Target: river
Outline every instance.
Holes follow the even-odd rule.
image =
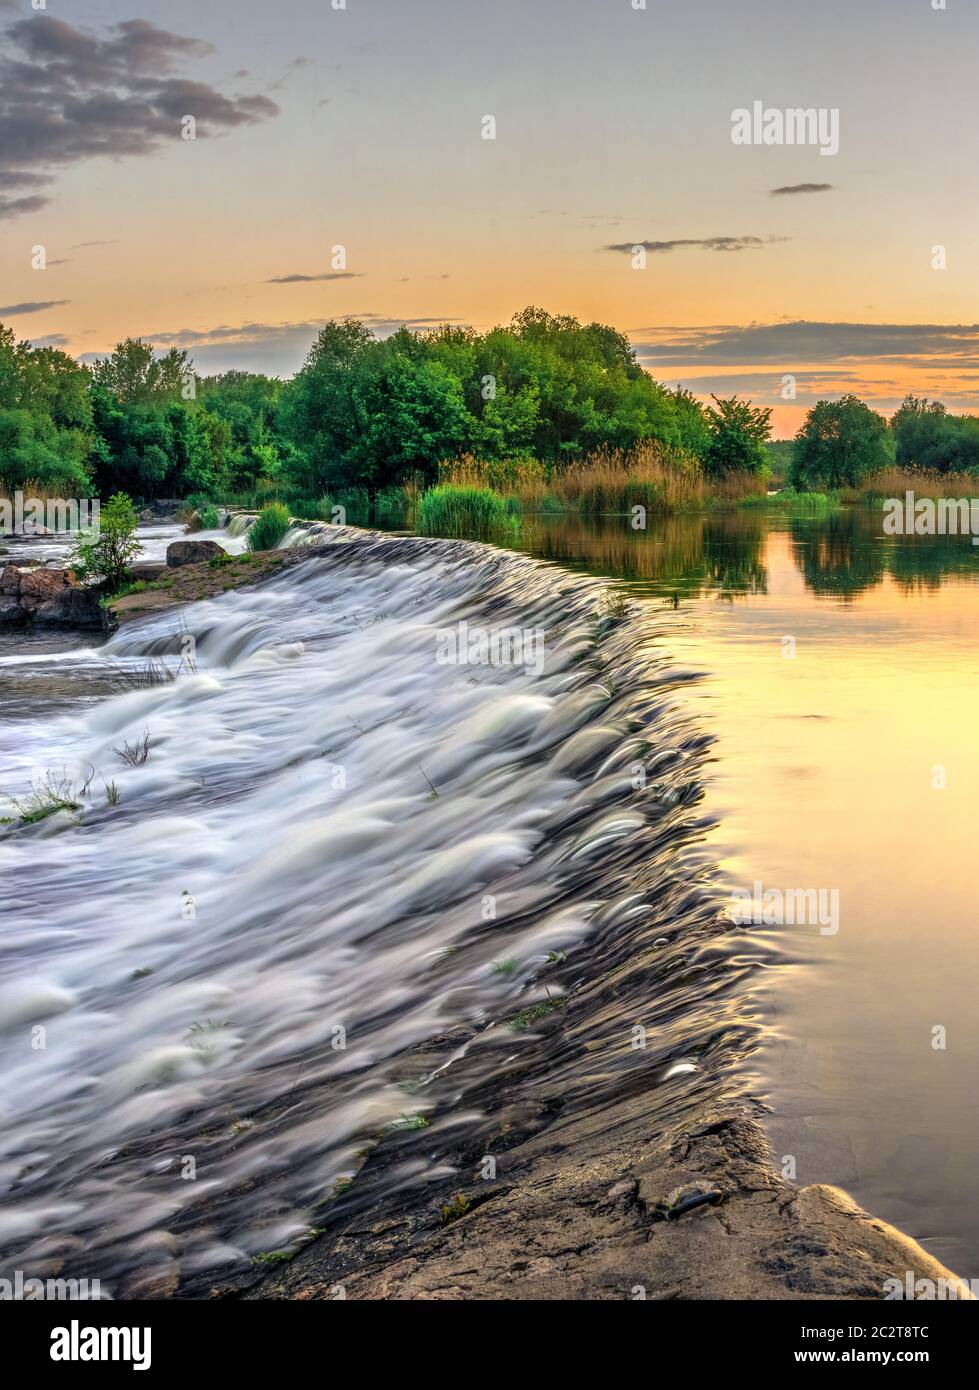
[[[270,581],[125,628],[107,643],[6,634],[0,647],[2,789],[23,799],[40,777],[88,785],[81,810],[0,832],[5,930],[0,968],[0,1265],[101,1278],[113,1294],[197,1293],[319,1230],[377,1142],[406,1145],[392,1182],[453,1182],[438,1166],[439,1136],[485,1124],[488,1090],[536,1048],[534,1023],[576,996],[599,962],[615,981],[607,1006],[552,1041],[538,1091],[573,1111],[626,1091],[664,1124],[713,1088],[762,1098],[779,1165],[799,1182],[839,1183],[968,1279],[979,1255],[979,1219],[970,1200],[974,1131],[974,878],[968,842],[974,822],[975,553],[954,540],[885,541],[864,511],[796,521],[750,511],[666,519],[634,533],[623,518],[524,518],[519,553],[389,539],[346,545]],[[835,891],[839,928],[719,925],[732,889],[754,885]],[[472,631],[540,634],[545,662],[446,664],[437,653],[461,621]],[[117,750],[147,734],[147,762],[127,767]],[[147,663],[165,660],[174,679],[146,680]],[[455,1085],[452,1061],[465,1053],[471,1082]],[[648,1048],[637,1071],[636,1025],[648,1024]],[[149,557],[173,537],[145,532]],[[607,599],[608,578],[632,606]]]
[[[974,982],[979,978],[979,884],[975,872],[975,829],[979,821],[979,743],[975,731],[979,681],[979,556],[967,537],[884,538],[878,510],[859,508],[813,518],[787,518],[769,509],[674,517],[636,533],[624,518],[537,518],[525,524],[522,543],[534,554],[612,577],[670,628],[664,639],[677,661],[706,673],[688,696],[702,723],[716,738],[707,802],[720,823],[714,842],[728,886],[838,890],[838,932],[810,926],[753,928],[776,944],[782,963],[756,995],[766,1041],[752,1060],[752,1090],[771,1106],[768,1122],[777,1155],[798,1182],[829,1182],[847,1188],[863,1206],[913,1234],[932,1254],[968,1278],[979,1268],[979,1210],[973,1198],[973,1167],[979,1154],[979,1119],[974,1102],[979,1044]]]

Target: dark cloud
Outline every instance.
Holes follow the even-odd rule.
[[[46,206],[50,199],[41,195],[30,195],[18,198],[8,198],[0,193],[0,219],[9,218],[23,214],[37,211]],[[2,171],[0,177],[3,177]]]
[[[781,186],[770,190],[771,196],[778,196],[819,193],[833,190],[834,186],[827,183],[802,183],[800,184]]]
[[[677,239],[665,241],[647,241],[627,242],[607,245],[603,249],[608,251],[633,254],[639,246],[653,254],[669,253],[675,250],[691,248],[716,252],[736,252],[757,249],[769,244],[789,240],[783,237],[731,236],[715,236],[710,238],[696,239]]]
[[[343,271],[308,275],[308,274],[294,273],[270,278],[263,283],[272,284],[309,283],[311,282],[341,280],[349,278],[362,278],[361,274]]]
[[[651,365],[690,364],[721,365],[835,363],[851,360],[888,360],[891,364],[942,367],[979,366],[979,325],[954,325],[792,321],[772,324],[639,330],[635,336],[637,348]]]
[[[272,375],[290,376],[301,367],[324,322],[323,318],[296,322],[273,324],[251,322],[237,325],[220,325],[208,330],[188,330],[144,333],[143,337],[158,347],[180,346],[191,350],[197,369],[215,373],[235,369],[262,371]],[[386,337],[403,326],[419,331],[431,330],[456,321],[445,317],[406,320],[373,313],[362,312],[348,315],[364,323],[379,337]],[[80,355],[80,360],[91,363],[104,353],[93,352]]]
[[[24,302],[0,307],[0,319],[17,315],[30,314],[67,304],[71,301],[63,300]]]
[[[179,65],[210,53],[211,45],[161,29],[147,20],[135,19],[115,24],[101,35],[44,14],[12,22],[4,32],[7,52],[0,65],[0,186],[33,190],[28,196],[0,197],[0,218],[37,210],[50,200],[38,190],[52,183],[52,170],[99,156],[114,158],[151,154],[168,141],[180,139],[182,117],[192,114],[198,122],[196,136],[203,138],[275,116],[280,108],[261,94],[230,95],[174,71]]]

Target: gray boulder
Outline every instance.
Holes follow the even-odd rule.
[[[172,542],[168,547],[166,555],[167,567],[176,567],[208,561],[224,553],[223,547],[213,541],[200,541],[187,540]]]
[[[99,601],[100,591],[93,588],[67,586],[59,590],[31,612],[31,622],[37,626],[83,628],[101,628],[103,624],[102,610]]]
[[[28,623],[32,625],[80,628],[101,628],[103,620],[99,599],[103,591],[101,587],[81,586],[71,570],[36,569],[30,570],[8,564],[0,574],[0,624]]]

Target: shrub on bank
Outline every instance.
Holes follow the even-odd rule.
[[[419,535],[455,538],[472,538],[486,540],[506,540],[519,530],[519,505],[514,498],[507,499],[487,487],[441,484],[427,491],[419,501],[416,514],[416,530]]]
[[[286,506],[275,501],[264,507],[248,531],[248,548],[252,551],[262,551],[275,549],[288,531],[290,524],[290,512]]]

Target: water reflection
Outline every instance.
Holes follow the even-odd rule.
[[[633,530],[628,516],[530,515],[523,518],[519,548],[568,566],[644,583],[644,589],[681,599],[766,594],[770,581],[764,552],[770,535],[784,532],[790,539],[793,559],[809,591],[847,600],[880,584],[889,576],[905,589],[937,589],[947,577],[975,573],[978,553],[964,537],[884,537],[879,509],[860,506],[818,516],[790,517],[774,509],[749,509],[649,518],[646,530]]]
[[[769,1128],[778,1160],[790,1158],[799,1183],[828,1182],[845,1187],[869,1210],[906,1229],[949,1266],[971,1278],[979,1267],[979,1211],[973,1198],[979,1119],[975,1106],[975,1061],[979,1048],[974,982],[979,974],[979,892],[974,871],[975,824],[979,815],[979,747],[975,735],[975,694],[979,680],[979,553],[965,537],[884,537],[879,512],[861,508],[795,519],[771,511],[674,518],[632,533],[626,519],[540,518],[524,529],[524,542],[554,560],[623,578],[632,594],[668,612],[674,594],[680,602],[664,643],[682,666],[714,674],[688,694],[694,713],[716,739],[707,807],[720,823],[714,843],[730,887],[815,885],[840,895],[840,931],[823,937],[817,927],[757,928],[753,934],[776,944],[784,966],[770,972],[755,1003],[768,1028],[751,1088],[770,1105]],[[945,1030],[947,1045],[935,1047],[935,1027]]]

